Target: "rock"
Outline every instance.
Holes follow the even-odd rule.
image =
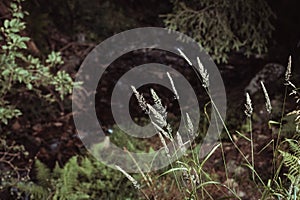
[[[277,79],[284,73],[285,69],[281,64],[275,63],[269,63],[265,65],[262,70],[261,70],[254,76],[250,82],[246,87],[244,91],[249,93],[251,95],[255,93],[260,90],[261,90],[261,86],[260,81],[262,81],[266,84],[270,83],[276,80]]]

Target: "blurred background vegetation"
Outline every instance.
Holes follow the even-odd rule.
[[[30,35],[42,49],[49,46],[47,42],[52,29],[56,29],[70,37],[80,40],[80,35],[85,37],[86,40],[98,42],[112,35],[128,29],[145,26],[157,26],[166,27],[177,30],[190,36],[199,42],[216,61],[221,62],[227,62],[230,53],[240,53],[249,56],[255,54],[260,55],[266,53],[268,49],[278,45],[283,49],[290,51],[295,51],[299,46],[299,16],[297,10],[298,1],[294,0],[288,1],[278,0],[270,2],[266,1],[243,0],[234,2],[226,0],[180,1],[176,0],[164,1],[151,0],[147,1],[137,0],[100,0],[94,0],[83,2],[79,0],[54,1],[46,0],[32,0],[24,2],[25,10],[31,11],[26,19]]]

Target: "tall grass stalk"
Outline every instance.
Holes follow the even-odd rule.
[[[155,101],[154,107],[147,103],[142,94],[139,93],[134,86],[131,86],[132,89],[139,103],[139,105],[143,111],[145,111],[148,115],[152,124],[154,125],[154,127],[157,131],[161,142],[168,158],[168,159],[172,169],[174,165],[172,165],[170,153],[165,140],[163,136],[172,141],[173,141],[173,138],[171,134],[171,130],[169,128],[167,133],[162,127],[169,127],[166,118],[167,115],[166,110],[162,105],[161,100],[153,89],[151,89],[152,99],[153,97],[154,103]],[[174,171],[173,173],[177,187],[181,192],[183,192],[179,182],[177,176]],[[136,162],[137,167],[139,167],[137,163]],[[150,114],[152,113],[153,115]]]
[[[248,123],[249,121],[250,138],[251,154],[252,173],[252,180],[255,181],[255,176],[254,169],[255,171],[254,154],[254,146],[253,139],[252,122],[252,117],[253,109],[251,99],[249,93],[246,93],[246,102],[245,106],[246,108],[245,113],[247,117]]]
[[[152,188],[152,193],[154,194],[153,197],[154,195],[154,200],[156,200],[156,195],[155,188],[157,187],[155,187],[151,178],[148,174],[146,176],[145,174],[141,169],[136,160],[132,155],[130,151],[128,151],[125,147],[124,151],[125,150],[133,161],[137,167],[139,172],[142,176],[147,185],[151,190]]]
[[[286,102],[288,94],[288,86],[290,82],[291,73],[292,61],[291,56],[289,56],[288,63],[285,75],[285,90],[283,99],[283,103],[281,113],[281,115],[279,127],[278,134],[275,145],[273,158],[274,160],[273,164],[276,165],[276,160],[275,160],[278,154],[279,144],[280,142],[283,125],[283,118],[284,120]],[[274,181],[278,179],[279,174],[281,170],[282,164],[277,168],[277,169],[274,175],[273,180]],[[276,169],[276,166],[274,166],[274,169]]]
[[[233,139],[228,129],[226,124],[221,115],[218,108],[213,100],[213,99],[208,88],[209,88],[209,75],[206,70],[203,66],[198,56],[197,59],[199,71],[192,65],[191,66],[192,68],[199,80],[202,80],[202,85],[204,88],[211,101],[211,103],[217,115],[217,116],[214,117],[218,117],[221,122],[224,129],[231,142],[238,151],[242,156],[247,164],[252,167],[250,168],[252,172],[252,177],[253,181],[255,179],[255,175],[259,175],[255,172],[254,165],[254,156],[252,132],[252,123],[250,123],[251,129],[250,133],[251,135],[251,164],[249,161]],[[224,151],[222,146],[221,144],[222,153],[222,157],[224,164],[226,177],[228,178],[228,174],[227,165],[226,163]],[[253,111],[253,110],[250,97],[246,100],[250,100],[250,102],[248,102],[249,107],[247,108],[250,113],[251,116]],[[260,182],[264,185],[264,182],[259,178]],[[186,60],[187,58],[188,57],[184,56]],[[221,132],[219,132],[220,136]]]

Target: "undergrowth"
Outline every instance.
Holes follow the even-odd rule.
[[[40,161],[36,159],[35,165],[36,177],[35,181],[17,183],[15,187],[19,189],[19,193],[20,197],[26,195],[30,197],[30,199],[52,199],[56,200],[91,199],[135,199],[136,195],[129,181],[124,178],[121,173],[107,167],[90,156],[82,157],[78,156],[74,156],[61,168],[57,163],[54,169],[50,169]]]
[[[59,52],[52,52],[44,58],[34,56],[28,49],[30,38],[26,36],[26,24],[23,19],[28,13],[22,10],[22,4],[23,0],[15,0],[10,2],[8,15],[1,17],[0,38],[0,131],[0,173],[1,177],[0,182],[0,194],[17,183],[29,180],[29,173],[34,159],[29,158],[29,153],[24,146],[16,142],[14,138],[20,137],[16,133],[20,127],[19,121],[13,129],[11,122],[16,118],[20,119],[21,114],[29,118],[37,112],[34,106],[39,104],[37,101],[28,103],[24,100],[31,100],[42,99],[47,102],[48,108],[54,104],[51,109],[53,113],[58,110],[66,96],[70,94],[73,88],[80,84],[73,81],[69,74],[64,71],[58,71],[56,67],[64,63]],[[47,112],[47,118],[52,113]],[[28,162],[25,164],[19,164],[24,162]]]
[[[164,190],[170,190],[173,194],[175,187],[177,199],[215,199],[219,198],[238,199],[243,199],[243,197],[237,188],[237,184],[230,172],[228,161],[226,161],[224,148],[222,142],[215,146],[209,154],[204,158],[200,160],[198,157],[199,153],[199,149],[194,149],[195,145],[192,139],[182,141],[182,135],[185,134],[192,138],[198,134],[194,129],[188,114],[186,113],[185,121],[187,125],[186,133],[178,133],[172,134],[173,131],[166,120],[167,112],[158,95],[152,89],[151,93],[155,103],[151,105],[146,102],[141,94],[132,86],[134,92],[141,108],[149,115],[152,123],[160,137],[161,143],[168,157],[176,156],[180,157],[178,150],[185,155],[175,162],[170,164],[168,168],[158,173],[145,173],[141,172],[144,185],[138,188],[142,195],[147,199],[169,199],[170,197],[157,186],[154,182],[158,181],[163,182],[168,179],[168,183],[164,186]],[[292,138],[283,137],[284,126],[283,121],[286,114],[285,107],[289,89],[293,90],[290,95],[295,95],[297,103],[300,101],[298,89],[290,80],[291,74],[291,59],[290,57],[285,76],[285,93],[283,103],[281,119],[277,121],[270,118],[268,125],[272,128],[274,137],[261,151],[272,146],[273,156],[273,165],[267,179],[257,172],[256,161],[257,152],[254,149],[255,143],[253,136],[252,126],[253,107],[250,95],[246,93],[245,113],[249,122],[247,123],[249,134],[242,133],[238,131],[239,137],[246,139],[249,143],[250,149],[250,155],[245,153],[238,145],[235,134],[230,133],[223,120],[224,130],[234,148],[242,158],[241,167],[247,169],[250,173],[249,179],[253,184],[260,195],[260,199],[288,199],[295,200],[300,198],[300,163],[299,128],[300,112],[296,109],[286,115],[295,115],[294,125]],[[205,167],[206,163],[218,150],[221,151],[225,176],[226,180],[221,182],[218,177],[214,177]],[[265,108],[270,117],[272,112],[272,105],[266,88],[263,82],[261,82],[262,91],[265,97]],[[208,92],[209,76],[199,61],[200,77],[207,92]],[[175,142],[177,149],[172,156],[166,144],[169,142]],[[118,169],[136,185],[139,181],[135,180],[123,170]],[[213,190],[220,191],[222,194],[218,196],[214,196]],[[279,128],[274,128],[273,125],[279,125]],[[175,94],[177,95],[176,88],[173,88]],[[212,106],[216,105],[211,101]],[[215,107],[216,111],[219,108]]]
[[[199,154],[200,148],[192,138],[199,136],[187,112],[185,116],[186,132],[173,134],[173,131],[166,119],[167,111],[155,90],[150,90],[154,101],[154,105],[147,104],[140,93],[133,86],[132,88],[141,107],[149,116],[151,122],[157,131],[164,150],[168,157],[175,156],[179,158],[167,167],[155,172],[142,172],[138,175],[130,175],[119,166],[115,166],[120,172],[116,174],[115,170],[106,167],[94,159],[78,157],[72,157],[63,167],[57,166],[52,170],[39,161],[36,161],[36,181],[22,182],[16,185],[22,195],[26,194],[35,199],[121,199],[125,197],[136,199],[225,199],[244,199],[245,195],[240,190],[238,183],[251,181],[251,186],[260,195],[259,199],[286,199],[295,200],[300,197],[300,174],[299,117],[299,110],[296,109],[286,115],[295,115],[294,134],[288,139],[284,133],[285,102],[282,109],[282,117],[278,121],[270,118],[268,125],[272,127],[273,135],[275,135],[261,151],[271,146],[273,158],[265,158],[273,160],[267,179],[258,170],[256,158],[258,154],[255,148],[255,142],[252,129],[253,105],[250,95],[246,94],[245,111],[247,119],[248,133],[237,131],[239,137],[245,139],[249,144],[250,152],[245,152],[237,143],[237,136],[229,132],[223,120],[223,126],[231,144],[243,160],[237,166],[226,159],[224,143],[220,142],[204,158],[200,159]],[[139,142],[128,137],[121,137],[124,133],[114,129],[108,137],[115,143],[132,151],[141,151]],[[213,158],[214,154],[221,155],[225,177],[219,177],[206,167],[207,163]],[[285,82],[286,91],[292,89],[291,95],[295,95],[297,103],[299,103],[298,90],[290,80],[291,72],[291,58],[288,65]],[[266,88],[261,81],[262,91],[265,97],[266,110],[270,115],[272,112],[272,105]],[[203,81],[203,85],[207,90],[209,82],[207,71],[202,69],[200,75]],[[166,144],[173,141],[178,151],[170,152]],[[247,180],[236,177],[248,171]],[[284,97],[284,99],[288,98],[288,91]],[[246,191],[247,195],[251,195],[251,191]],[[130,193],[123,193],[127,188]],[[130,142],[124,143],[128,138]],[[276,129],[272,126],[280,126]],[[183,137],[185,133],[189,137]]]

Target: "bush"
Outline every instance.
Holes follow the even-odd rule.
[[[22,135],[11,135],[15,130],[2,129],[3,124],[7,125],[11,119],[26,113],[26,116],[32,116],[33,112],[28,112],[32,107],[37,106],[38,111],[42,110],[40,102],[35,101],[41,98],[49,103],[61,103],[65,96],[71,93],[73,87],[80,84],[74,83],[70,75],[63,71],[57,71],[55,67],[64,63],[59,53],[55,52],[50,53],[44,60],[34,57],[28,50],[27,42],[31,39],[25,36],[26,25],[24,21],[24,16],[28,14],[22,10],[21,4],[23,0],[17,0],[10,3],[11,15],[9,19],[5,19],[0,29],[0,120],[0,169],[1,167],[0,193],[7,191],[13,185],[19,182],[27,180],[28,176],[33,160],[24,146],[15,141],[22,139]],[[27,103],[23,100],[34,99],[33,104]],[[26,164],[22,163],[26,160]]]
[[[26,51],[28,47],[26,44],[31,38],[21,35],[26,27],[25,23],[23,19],[27,12],[22,11],[21,2],[24,0],[18,0],[10,4],[12,15],[11,19],[5,19],[3,25],[0,30],[1,31],[0,40],[1,47],[0,52],[0,121],[5,124],[7,124],[8,120],[21,115],[22,111],[18,109],[12,101],[18,99],[19,95],[26,92],[33,95],[46,99],[50,102],[56,102],[62,100],[64,96],[71,93],[73,86],[79,85],[78,83],[74,83],[69,75],[64,71],[58,71],[55,75],[55,66],[64,64],[59,52],[51,52],[43,62],[40,58],[36,58]]]
[[[274,28],[271,23],[271,19],[275,17],[267,3],[264,1],[244,0],[240,1],[220,0],[183,1],[173,0],[173,12],[163,16],[165,18],[164,23],[169,28],[186,34],[193,38],[218,62],[227,62],[229,53],[233,51],[242,51],[245,55],[249,56],[254,53],[260,54],[267,51],[267,43]]]

